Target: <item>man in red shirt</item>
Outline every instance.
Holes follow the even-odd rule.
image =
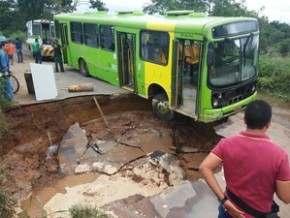
[[[272,113],[270,105],[266,102],[262,100],[255,100],[246,107],[244,120],[247,127],[246,130],[241,132],[237,135],[230,137],[221,140],[217,145],[205,159],[200,166],[200,171],[209,186],[217,196],[221,203],[219,210],[219,218],[227,217],[250,218],[254,217],[239,207],[229,195],[227,191],[223,192],[218,183],[214,175],[215,170],[223,163],[224,172],[227,188],[243,202],[255,210],[266,214],[271,212],[271,208],[274,192],[284,203],[290,203],[290,170],[288,156],[286,152],[279,146],[273,143],[269,137],[265,133],[270,125]]]

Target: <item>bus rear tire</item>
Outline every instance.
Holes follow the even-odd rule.
[[[83,76],[88,77],[89,75],[89,73],[88,68],[86,63],[82,58],[79,62],[79,68],[80,72]]]
[[[167,121],[172,120],[174,115],[173,109],[172,111],[169,107],[168,97],[167,99],[166,94],[162,93],[155,96],[152,101],[152,106],[154,111],[160,119]]]

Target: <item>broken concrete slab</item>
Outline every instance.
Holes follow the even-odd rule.
[[[117,145],[108,153],[103,154],[98,156],[98,159],[94,161],[93,165],[93,169],[106,174],[111,175],[115,173],[122,167],[128,163],[145,155],[143,151],[142,150],[138,148],[134,148],[122,145]]]
[[[147,198],[139,194],[135,194],[135,195],[130,196],[127,198],[115,201],[106,205],[101,208],[110,213],[111,214],[113,214],[117,217],[122,217],[126,218],[128,217],[133,218],[148,217],[161,218],[159,214],[152,208],[154,208],[149,198]]]
[[[196,193],[191,184],[189,181],[185,181],[185,182],[179,185],[177,185],[173,188],[171,187],[169,188],[161,194],[157,196],[152,197],[150,201],[151,201],[154,206],[155,210],[159,213],[161,217],[167,217],[170,212],[171,208],[183,208],[188,200],[195,197]]]
[[[101,154],[103,154],[107,153],[113,149],[117,144],[115,141],[107,141],[95,139],[91,143],[92,145],[90,146],[94,146],[94,147],[97,151],[98,152]]]
[[[59,165],[62,170],[63,173],[67,175],[72,174],[74,173],[74,169],[77,165],[78,164],[78,160],[82,157],[85,152],[87,148],[88,141],[84,130],[80,127],[78,123],[75,123],[75,124],[71,126],[64,136],[62,141],[60,144],[58,155]]]
[[[120,200],[114,201],[101,208],[111,213],[115,214],[119,217],[129,217],[135,218],[143,217],[170,218],[180,217],[185,218],[190,218],[194,217],[201,218],[217,217],[218,213],[218,200],[206,184],[202,181],[193,181],[195,182],[185,181],[185,182],[176,186],[165,189],[160,193],[153,196],[145,197],[139,194],[130,196],[130,197]]]
[[[213,193],[204,182],[200,181],[191,182],[187,181],[186,182],[168,189],[160,194],[152,197],[151,200],[154,206],[155,210],[159,213],[161,217],[167,218],[172,217],[180,217],[187,218],[196,217],[200,218],[217,217],[218,207],[218,203],[217,199]]]

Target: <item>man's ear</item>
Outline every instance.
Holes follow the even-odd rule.
[[[269,121],[266,125],[267,130],[270,126],[271,124],[271,121]]]

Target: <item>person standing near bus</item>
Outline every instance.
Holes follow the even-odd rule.
[[[22,41],[18,38],[16,38],[15,43],[16,51],[17,55],[18,63],[22,63],[23,61],[22,45]]]
[[[39,43],[39,42],[38,38],[35,38],[35,42],[32,45],[33,56],[35,60],[35,63],[37,63],[41,64],[42,62],[41,47]]]
[[[275,192],[279,199],[288,204],[290,203],[290,170],[288,156],[285,150],[279,146],[273,143],[269,137],[265,133],[269,127],[271,122],[272,110],[270,105],[266,102],[262,100],[257,100],[250,103],[245,110],[244,120],[246,125],[246,130],[239,133],[238,135],[222,139],[201,164],[199,169],[205,180],[221,202],[219,206],[219,218],[223,218],[236,217],[241,218],[264,217],[272,211],[273,196]],[[223,163],[224,174],[227,188],[225,192],[223,192],[214,175],[215,170]]]
[[[10,77],[10,72],[9,60],[7,52],[9,49],[9,45],[7,41],[3,41],[5,42],[1,42],[0,57],[0,78],[4,80],[4,82],[3,93],[2,92],[4,99],[5,99],[9,101],[13,101],[14,99],[14,95]],[[2,84],[2,81],[1,82]]]
[[[7,52],[9,60],[10,60],[10,63],[12,66],[14,61],[13,58],[15,50],[15,46],[13,42],[11,41],[13,40],[9,40],[8,47],[9,47]]]
[[[54,52],[55,69],[55,72],[59,72],[59,71],[58,64],[62,73],[63,71],[64,73],[64,68],[62,58],[62,51],[61,51],[62,49],[58,41],[58,39],[54,39],[52,43],[53,48]]]

